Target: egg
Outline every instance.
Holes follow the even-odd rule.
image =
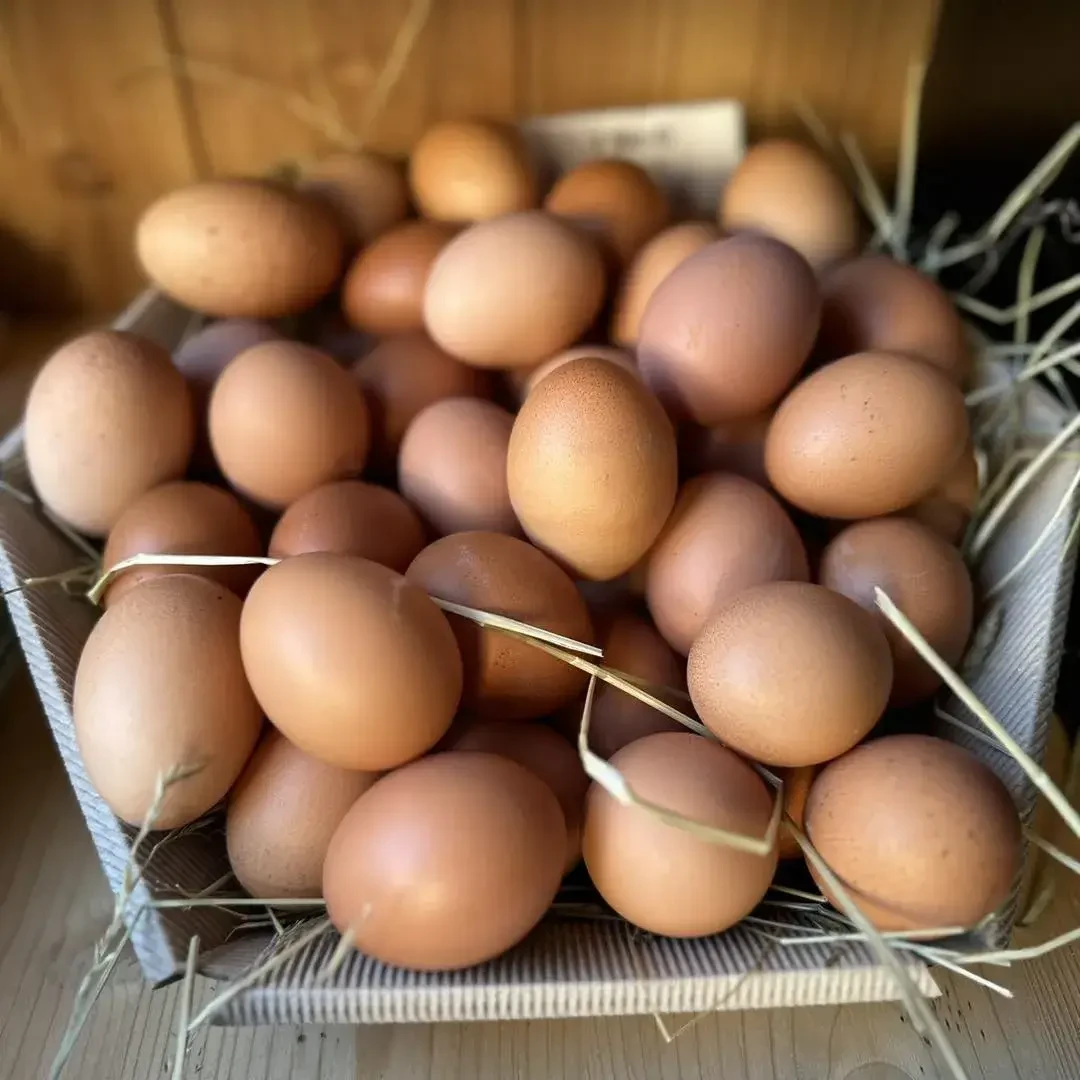
[[[436,755],[407,766],[381,779],[355,803],[334,835],[324,864],[323,887],[330,919],[340,932],[351,931],[354,946],[371,957],[399,967],[422,970],[448,970],[468,967],[496,957],[524,938],[545,914],[559,888],[566,855],[566,831],[560,804],[548,786],[522,765],[495,754],[463,751]]]
[[[599,159],[585,162],[570,170],[557,180],[543,203],[548,212],[569,220],[595,237],[614,265],[626,266],[644,244],[657,234],[669,221],[670,209],[666,195],[645,170],[633,162],[617,159]]]
[[[367,458],[370,440],[368,412],[360,386],[327,354],[297,342],[277,341],[258,345],[237,356],[219,376],[212,393],[209,412],[209,432],[213,452],[224,476],[233,487],[263,507],[282,508],[320,485],[360,473]]]
[[[310,198],[324,205],[333,215],[348,246],[355,247],[369,243],[405,218],[409,210],[409,196],[403,170],[394,162],[374,152],[360,151],[352,153],[335,153],[305,166],[298,185],[300,190]]]
[[[785,245],[766,237],[740,236],[710,244],[683,261],[656,287],[640,320],[637,355],[642,376],[673,416],[708,426],[758,413],[774,403],[793,383],[814,344],[820,318],[820,299],[813,271],[802,257]]]
[[[819,369],[797,386],[778,407],[766,437],[765,466],[772,485],[783,498],[814,515],[843,519],[873,517],[903,509],[926,497],[945,479],[963,451],[970,432],[962,393],[939,370],[921,361],[897,354],[870,352],[850,356]]]
[[[631,347],[637,343],[640,323],[645,307],[658,286],[672,271],[689,257],[720,238],[719,231],[709,223],[692,221],[675,224],[664,229],[641,247],[627,269],[618,289],[610,327],[611,338],[616,344]]]
[[[623,804],[594,782],[588,793],[583,841],[584,858],[591,878],[606,903],[631,923],[649,932],[680,938],[696,937],[723,932],[751,912],[765,895],[777,865],[776,847],[763,856],[702,839],[657,820],[639,807]],[[611,761],[638,797],[700,823],[756,838],[765,837],[772,810],[772,797],[764,782],[738,756],[718,744],[689,733],[659,733],[636,740],[617,752]]]
[[[87,333],[65,344],[45,362],[31,386],[25,411],[23,444],[31,480],[40,500],[57,517],[77,531],[104,537],[132,502],[150,488],[185,474],[196,436],[192,402],[183,378],[162,348],[133,334],[109,330]]]
[[[520,369],[521,375],[519,397],[522,402],[539,382],[552,372],[573,360],[587,358],[596,358],[616,364],[633,375],[637,376],[637,368],[633,356],[625,350],[606,346],[579,345],[562,351],[553,357],[531,369]]]
[[[254,897],[272,899],[321,898],[323,864],[331,838],[352,805],[379,778],[377,773],[350,771],[321,762],[298,749],[273,728],[268,730],[230,793],[227,804],[225,836],[229,862],[238,883]]]
[[[972,581],[962,557],[955,548],[917,521],[897,517],[858,522],[847,527],[831,541],[823,553],[818,574],[821,584],[850,598],[876,616],[875,588],[883,589],[949,666],[958,665],[972,630],[974,601]],[[906,705],[931,697],[942,681],[901,634],[880,615],[879,620],[892,648],[894,671],[892,705]]]
[[[359,253],[348,269],[342,288],[342,310],[349,323],[360,330],[381,336],[404,334],[421,330],[423,326],[423,296],[430,273],[439,254],[455,234],[455,229],[444,224],[422,220],[406,222],[388,231]]]
[[[107,569],[135,555],[144,554],[259,556],[263,553],[260,535],[253,520],[234,495],[220,488],[197,482],[177,481],[154,487],[130,504],[109,533],[102,558],[102,565]],[[214,580],[242,597],[263,567],[255,565],[231,567],[140,566],[123,571],[110,585],[104,596],[104,606],[111,605],[137,585],[149,579],[175,573],[192,574]]]
[[[797,859],[802,857],[802,849],[790,828],[786,819],[790,818],[798,829],[805,831],[805,810],[810,788],[819,770],[817,766],[807,766],[796,768],[779,770],[779,775],[784,784],[783,793],[785,819],[781,821],[778,839],[778,853],[781,860]]]
[[[825,768],[812,785],[806,808],[806,832],[818,853],[844,885],[860,910],[879,931],[903,931],[954,926],[971,927],[1006,903],[1021,865],[1021,828],[1018,814],[1004,785],[989,769],[961,747],[931,736],[911,734],[884,737],[856,748]],[[814,873],[819,886],[834,904],[838,902],[819,874]]]
[[[263,719],[244,675],[237,641],[242,601],[218,583],[190,575],[170,575],[147,580],[111,606],[93,628],[81,654],[74,683],[72,715],[80,757],[93,786],[118,819],[141,826],[153,805],[159,777],[188,766],[199,770],[169,786],[152,826],[156,829],[173,829],[198,819],[223,798],[243,768],[258,739]]]
[[[859,234],[855,204],[847,186],[817,151],[792,140],[776,138],[762,141],[750,149],[730,177],[721,194],[717,217],[721,228],[730,233],[750,232],[763,234],[784,242],[797,251],[817,270],[854,254],[858,246]]]
[[[532,208],[537,204],[536,185],[524,144],[519,134],[507,125],[475,120],[442,122],[431,127],[413,147],[409,163],[409,182],[414,200],[422,215],[433,220],[460,223],[481,221]]]
[[[279,519],[270,539],[269,555],[281,558],[319,551],[358,556],[403,574],[426,540],[423,525],[414,509],[394,491],[361,481],[347,480],[324,485],[308,493],[289,506]]]
[[[599,251],[586,237],[555,217],[539,212],[524,212],[477,224],[452,239],[439,255],[429,275],[423,301],[424,324],[432,338],[449,353],[476,367],[510,368],[537,364],[579,339],[595,318],[604,299],[605,275]]]
[[[519,539],[495,533],[464,532],[442,538],[425,548],[411,564],[405,576],[415,587],[432,596],[464,606],[494,612],[580,641],[591,642],[594,634],[586,606],[569,577],[543,553]],[[585,673],[531,645],[493,629],[485,629],[465,617],[449,615],[464,667],[463,708],[474,714],[500,720],[525,720],[539,718],[566,704],[585,688]]]
[[[398,487],[406,499],[416,507],[432,530],[439,535],[476,530],[516,534],[521,532],[508,493],[506,469],[508,446],[514,421],[512,414],[492,402],[471,398],[451,398],[429,405],[411,421],[402,440],[398,461]]]
[[[691,698],[702,722],[727,746],[769,766],[798,767],[826,762],[851,748],[870,732],[888,704],[892,680],[892,662],[889,644],[875,617],[847,598],[818,585],[796,582],[774,582],[747,589],[716,610],[690,650],[687,677]]]
[[[685,483],[664,529],[649,552],[645,566],[647,603],[653,619],[667,643],[686,656],[714,609],[750,586],[781,580],[808,581],[809,575],[808,557],[797,529],[777,500],[757,484],[733,474],[713,473]]]
[[[919,502],[904,511],[905,516],[909,516],[922,523],[951,544],[960,544],[977,507],[980,493],[979,466],[969,439],[969,444],[941,483]]]
[[[832,269],[822,280],[823,308],[820,349],[830,358],[870,351],[888,351],[916,356],[938,368],[957,383],[963,383],[970,373],[972,358],[963,324],[953,303],[941,287],[913,267],[878,253],[853,259]]]
[[[661,530],[674,504],[677,486],[676,443],[673,429],[659,404],[635,376],[616,364],[597,359],[577,359],[557,369],[535,387],[515,420],[509,444],[507,475],[511,503],[528,537],[580,577],[608,581],[626,572],[645,554]]]
[[[706,427],[690,423],[683,424],[679,430],[679,459],[682,472],[689,477],[720,471],[734,473],[765,487],[771,487],[765,468],[765,440],[774,409],[769,410],[744,418]]]
[[[363,558],[329,553],[308,553],[283,560],[261,576],[247,596],[240,625],[240,646],[244,667],[253,690],[270,721],[296,746],[320,760],[346,769],[376,771],[394,768],[426,752],[445,734],[456,712],[462,686],[462,660],[447,619],[422,591],[391,570]]]
[[[181,188],[162,196],[143,213],[136,230],[136,254],[145,273],[156,286],[176,301],[206,314],[223,317],[275,318],[302,312],[331,290],[339,275],[343,257],[343,238],[331,214],[316,203],[282,186],[255,180],[217,179]]]

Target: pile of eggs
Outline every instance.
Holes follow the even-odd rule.
[[[587,675],[553,655],[443,607],[444,603],[500,614],[602,649],[605,664],[648,685],[685,693],[711,737],[706,739],[608,684],[597,690],[589,742],[643,800],[728,832],[765,837],[777,797],[756,765],[784,777],[788,810],[865,913],[883,930],[974,924],[1005,901],[1020,862],[1020,821],[1001,781],[964,750],[919,731],[909,712],[936,692],[940,680],[873,606],[881,586],[949,664],[962,657],[976,610],[971,579],[957,548],[978,488],[962,390],[971,359],[958,315],[936,284],[883,255],[858,255],[855,211],[843,186],[814,153],[778,140],[754,147],[726,186],[715,222],[679,220],[666,195],[641,168],[624,161],[590,161],[561,176],[545,196],[513,132],[485,123],[444,123],[423,136],[404,171],[371,153],[330,159],[289,187],[266,181],[212,181],[164,196],[137,227],[137,255],[157,289],[212,320],[169,353],[134,333],[95,331],[66,344],[43,366],[26,407],[25,448],[41,502],[70,528],[103,540],[106,568],[140,553],[277,558],[273,566],[134,566],[113,578],[78,668],[72,712],[82,760],[101,797],[123,822],[145,821],[160,774],[181,765],[198,771],[168,789],[154,826],[181,827],[224,801],[228,855],[239,884],[263,899],[325,897],[333,923],[376,959],[415,969],[452,969],[488,960],[520,941],[550,908],[564,876],[581,861],[604,902],[639,928],[681,937],[720,933],[754,909],[797,844],[787,831],[766,856],[700,839],[588,782],[576,748]],[[916,732],[883,733],[881,721],[901,708]]]

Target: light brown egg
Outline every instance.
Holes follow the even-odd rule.
[[[269,545],[269,555],[280,558],[318,551],[359,556],[402,574],[424,545],[425,537],[423,526],[416,512],[402,497],[392,490],[360,481],[338,481],[315,489],[300,498],[285,510],[274,529]]]
[[[392,571],[362,558],[328,553],[310,553],[283,560],[264,573],[249,592],[240,626],[240,645],[245,670],[255,694],[271,722],[297,747],[327,763],[348,769],[376,771],[394,768],[426,752],[446,733],[456,711],[462,688],[461,658],[447,619],[423,592]]]
[[[445,224],[423,220],[405,222],[382,235],[360,252],[350,266],[342,287],[342,310],[349,323],[360,330],[381,336],[403,334],[421,330],[423,326],[423,298],[426,285],[435,259],[455,234],[455,229]]]
[[[305,167],[298,186],[309,197],[325,206],[333,215],[348,246],[355,247],[369,243],[405,218],[409,210],[409,197],[404,172],[398,164],[374,152],[360,151],[353,153],[338,153],[330,155]]]
[[[274,318],[299,313],[330,291],[338,277],[343,259],[343,238],[332,215],[314,201],[284,187],[256,180],[221,179],[206,181],[164,194],[143,213],[136,230],[136,253],[144,272],[166,295],[195,310],[220,317]]]
[[[718,210],[720,227],[731,233],[752,232],[770,236],[787,244],[803,255],[817,270],[855,253],[858,243],[858,224],[854,201],[846,185],[818,152],[803,144],[791,140],[776,138],[760,142],[749,150],[724,187]]]
[[[807,555],[798,531],[779,502],[760,486],[733,474],[715,473],[692,480],[683,486],[671,515],[646,560],[646,601],[658,629],[670,646],[685,656],[715,609],[750,586],[781,580],[806,581],[810,577]]]
[[[785,819],[781,821],[778,838],[778,853],[781,860],[797,859],[802,857],[802,849],[787,823],[786,818],[791,818],[795,825],[805,832],[805,810],[811,786],[819,770],[817,765],[779,770],[779,775],[784,783],[783,795]]]
[[[818,331],[820,300],[813,271],[803,258],[785,245],[766,237],[738,236],[709,245],[683,261],[654,290],[640,321],[637,355],[642,376],[673,416],[707,426],[756,414],[773,404],[791,386],[809,354]]]
[[[409,425],[402,440],[398,461],[398,487],[406,499],[416,508],[436,535],[476,530],[517,534],[521,531],[510,500],[506,473],[507,451],[514,420],[510,413],[492,402],[471,398],[449,398],[426,407]]]
[[[823,517],[853,519],[876,516],[904,509],[931,493],[946,477],[959,459],[970,434],[963,395],[940,371],[922,361],[895,354],[873,352],[849,356],[812,373],[781,402],[770,425],[766,441],[765,465],[773,486],[780,495],[799,508]]]
[[[411,583],[431,596],[465,606],[498,613],[580,641],[593,641],[592,625],[584,602],[568,576],[540,551],[520,539],[493,533],[466,532],[444,537],[425,548],[412,563],[406,575]],[[475,714],[502,720],[527,720],[544,716],[573,699],[585,687],[585,673],[526,643],[457,615],[448,615],[464,665],[463,708]]]
[[[220,376],[212,393],[209,414],[209,433],[215,457],[228,483],[258,504],[281,509],[320,485],[360,473],[366,461],[370,439],[368,412],[360,386],[329,355],[297,342],[277,341],[255,346],[234,359]]]
[[[358,800],[335,834],[326,859],[322,884],[330,918],[340,931],[351,930],[356,948],[385,963],[418,970],[447,970],[469,967],[500,955],[527,935],[549,908],[562,878],[567,842],[562,810],[549,787],[524,766],[499,755],[464,751],[431,756],[384,777]]]
[[[595,782],[588,792],[583,848],[589,874],[605,901],[629,922],[647,931],[673,937],[697,937],[725,931],[749,913],[765,895],[777,866],[776,848],[765,857],[701,839],[652,818],[642,808],[622,805]],[[639,797],[696,821],[752,837],[765,837],[772,809],[772,797],[764,782],[734,753],[715,743],[690,733],[661,733],[644,737],[622,748],[611,761]]]
[[[843,263],[826,274],[822,282],[823,307],[820,348],[829,359],[867,351],[889,351],[917,356],[938,368],[961,385],[970,373],[972,358],[963,324],[949,296],[933,281],[912,267],[884,255],[866,255]]]
[[[726,422],[706,428],[692,423],[682,424],[679,430],[679,457],[681,472],[690,477],[720,471],[734,473],[767,488],[771,487],[765,468],[765,440],[774,410],[770,409],[753,416]]]
[[[409,182],[415,203],[423,216],[438,221],[461,223],[481,221],[532,208],[537,204],[536,185],[525,147],[519,134],[510,126],[482,121],[448,121],[432,126],[414,146],[409,163]]]
[[[321,898],[323,864],[332,836],[353,804],[378,778],[378,774],[340,769],[305,754],[274,729],[269,728],[228,797],[225,829],[226,845],[231,868],[242,887],[255,898]]]
[[[886,708],[891,688],[892,662],[888,643],[875,618],[852,601],[821,586],[798,582],[773,582],[745,590],[715,612],[690,650],[687,674],[689,692],[700,719],[719,739],[739,752],[770,766],[795,767],[822,763],[848,750],[868,734]]]
[[[510,439],[507,474],[510,496],[517,517],[529,538],[581,577],[608,581],[628,571],[647,551],[662,528],[674,503],[677,486],[675,434],[661,407],[635,376],[609,361],[582,358],[562,366],[537,385],[518,414]]]
[[[904,511],[904,515],[919,521],[951,544],[959,544],[962,540],[976,508],[980,494],[979,467],[970,443],[942,482],[922,500]]]
[[[1005,787],[991,771],[963,748],[928,735],[892,735],[860,746],[825,768],[812,785],[806,809],[806,834],[831,870],[840,878],[862,913],[882,932],[956,926],[971,927],[1006,902],[1021,864],[1021,829],[1018,814]],[[837,903],[819,874],[814,874],[821,890]]]
[[[596,316],[603,301],[605,282],[602,260],[596,247],[583,235],[553,216],[536,211],[510,215],[470,227],[447,244],[432,267],[424,296],[424,323],[431,337],[448,352],[477,367],[510,368],[537,364],[578,340]]]
[[[223,489],[202,483],[177,481],[153,488],[131,503],[109,533],[102,558],[103,567],[110,568],[136,554],[258,556],[263,554],[261,538],[253,520],[234,495]],[[141,566],[124,571],[109,587],[103,601],[105,606],[111,605],[137,585],[149,579],[175,573],[192,574],[216,581],[243,598],[261,570],[260,566],[217,567]]]
[[[153,805],[158,779],[175,770],[191,767],[199,770],[169,787],[152,825],[157,829],[176,828],[199,818],[223,798],[243,768],[258,739],[263,720],[244,674],[237,642],[242,602],[223,586],[199,576],[171,575],[146,581],[111,606],[93,628],[81,655],[73,689],[73,722],[81,759],[95,788],[113,812],[124,822],[140,826]]]
[[[823,553],[819,569],[819,583],[846,596],[879,618],[893,653],[894,679],[891,704],[906,705],[931,697],[942,681],[910,645],[877,611],[874,588],[882,588],[950,666],[955,666],[962,656],[972,629],[974,601],[972,580],[959,551],[924,526],[903,516],[859,522],[849,526],[833,539]]]
[[[53,514],[80,532],[103,537],[132,502],[150,488],[185,474],[194,444],[195,428],[191,397],[182,377],[162,348],[135,335],[116,331],[94,331],[66,343],[45,362],[31,386],[25,412],[25,453],[32,483],[40,499]]]
[[[637,375],[636,363],[632,355],[626,350],[605,346],[579,345],[562,351],[553,357],[531,369],[520,369],[521,373],[519,400],[523,401],[541,380],[554,371],[573,360],[587,358],[596,358],[616,364],[632,374]],[[511,376],[516,373],[512,369]]]

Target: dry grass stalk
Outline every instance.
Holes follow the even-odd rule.
[[[177,1024],[177,1041],[172,1072],[172,1080],[182,1080],[184,1064],[186,1059],[189,1040],[188,1026],[195,988],[196,967],[199,950],[199,938],[196,934],[189,939],[184,978],[180,995]]]

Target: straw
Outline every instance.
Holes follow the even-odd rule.
[[[199,936],[193,936],[189,941],[184,978],[180,994],[179,1009],[177,1025],[177,1043],[171,1076],[173,1080],[182,1080],[184,1065],[186,1059],[189,1036],[188,1024],[194,995],[196,966],[199,944]]]

